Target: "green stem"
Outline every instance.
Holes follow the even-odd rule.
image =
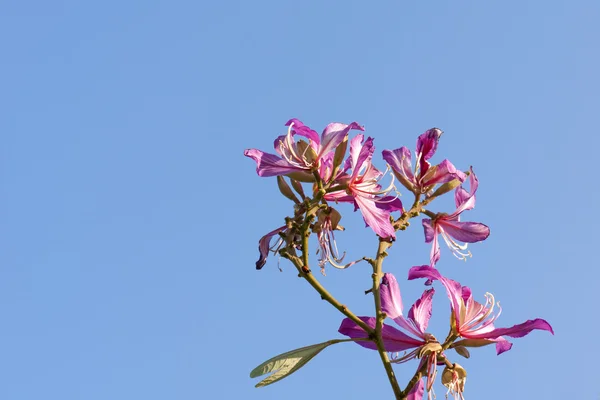
[[[301,260],[296,254],[285,253],[281,256],[288,258],[297,269],[300,277],[304,278],[320,295],[322,299],[326,301],[347,317],[349,318],[364,330],[368,335],[373,335],[375,331],[360,319],[344,305],[342,304],[329,293],[313,275],[309,267],[309,245],[310,229],[309,231],[310,221],[307,215],[307,220],[302,228],[302,256]]]
[[[396,378],[395,373],[392,367],[383,343],[382,334],[383,322],[387,316],[381,310],[380,287],[381,278],[383,277],[382,268],[382,264],[384,259],[387,255],[386,251],[393,243],[380,239],[376,258],[372,264],[373,268],[373,272],[372,276],[373,280],[373,284],[372,291],[374,298],[376,314],[375,340],[380,357],[396,398],[401,400],[402,392]]]

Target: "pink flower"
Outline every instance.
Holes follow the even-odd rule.
[[[407,316],[403,316],[403,305],[399,286],[393,274],[385,273],[380,288],[381,310],[399,326],[403,331],[384,324],[382,328],[382,339],[387,352],[400,352],[413,349],[401,357],[392,360],[392,362],[401,363],[418,357],[424,346],[434,343],[441,349],[434,336],[426,332],[431,315],[434,289],[425,290],[420,299],[416,301],[410,309]],[[347,318],[342,321],[339,332],[352,338],[369,338],[368,334],[351,320]],[[437,359],[437,351],[431,351],[420,361],[428,363],[428,391],[431,390],[436,371]],[[369,349],[377,350],[376,343],[369,341],[357,341],[356,344]],[[358,317],[369,326],[375,328],[376,319],[369,317]],[[413,395],[424,394],[420,382],[414,391]],[[422,397],[412,397],[417,400]]]
[[[374,150],[373,139],[369,137],[364,142],[364,135],[358,133],[350,142],[350,154],[344,163],[343,170],[335,178],[335,184],[342,186],[346,189],[325,194],[324,198],[329,201],[354,203],[355,210],[360,209],[366,225],[371,227],[376,234],[383,238],[395,238],[395,231],[390,220],[390,213],[394,211],[403,211],[401,200],[393,196],[385,196],[394,188],[392,183],[388,188],[383,189],[379,182],[383,174],[372,165],[372,158]]]
[[[474,243],[484,240],[489,236],[490,232],[489,228],[484,224],[475,222],[460,222],[460,214],[475,207],[475,196],[478,186],[478,181],[471,167],[470,180],[470,191],[465,190],[462,185],[456,189],[455,196],[456,210],[450,214],[439,214],[435,219],[423,219],[422,223],[424,230],[426,243],[433,242],[430,257],[430,265],[434,267],[440,257],[440,248],[437,235],[441,235],[444,240],[455,256],[463,261],[472,254],[465,252],[467,248],[467,243]],[[461,244],[457,240],[465,243]]]
[[[425,265],[414,267],[409,270],[409,280],[423,278],[440,281],[445,287],[450,300],[453,313],[453,320],[452,327],[455,333],[466,340],[457,341],[454,345],[460,345],[470,347],[477,347],[495,343],[498,355],[511,349],[512,344],[501,336],[506,336],[517,338],[525,336],[533,330],[545,330],[554,333],[549,323],[542,319],[529,320],[517,325],[507,328],[495,328],[494,323],[499,316],[501,311],[498,303],[498,313],[493,312],[496,303],[492,294],[486,292],[486,303],[482,304],[474,301],[470,289],[453,280],[443,277],[437,269]]]
[[[244,155],[255,160],[257,167],[257,174],[262,177],[285,175],[304,182],[314,182],[313,171],[319,172],[324,168],[324,164],[331,163],[336,147],[341,144],[351,129],[364,131],[363,127],[354,122],[348,125],[340,123],[330,123],[323,131],[321,137],[314,131],[297,119],[291,119],[285,125],[289,127],[287,135],[279,136],[274,143],[274,147],[279,156],[267,153],[257,149],[246,149]],[[302,140],[295,142],[294,135],[299,135],[308,139],[308,143]]]
[[[457,170],[450,161],[444,160],[437,165],[431,166],[428,160],[435,154],[439,140],[443,132],[437,128],[432,128],[419,136],[417,141],[415,166],[413,171],[410,149],[403,147],[393,150],[383,150],[383,159],[389,164],[398,180],[408,189],[415,193],[421,194],[431,192],[435,185],[452,181],[458,179],[462,182],[465,178],[465,174],[461,171]]]

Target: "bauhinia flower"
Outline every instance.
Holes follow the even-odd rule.
[[[463,260],[472,255],[467,250],[467,243],[474,243],[484,240],[489,236],[490,232],[489,228],[484,224],[475,222],[460,222],[460,215],[465,211],[474,208],[475,204],[475,196],[478,186],[478,181],[471,167],[469,176],[470,186],[469,192],[461,186],[456,189],[455,194],[455,198],[456,210],[450,214],[440,213],[433,219],[423,219],[422,223],[424,230],[426,243],[433,242],[430,257],[430,265],[434,266],[440,258],[440,248],[438,240],[438,235],[440,235],[457,258]],[[462,244],[457,241],[466,242]]]
[[[464,400],[463,394],[467,375],[466,371],[463,367],[456,363],[454,363],[451,367],[447,366],[443,371],[442,376],[442,384],[448,388],[446,399],[450,393],[453,396],[455,400]]]
[[[324,163],[331,163],[335,150],[346,138],[351,129],[363,131],[365,129],[355,122],[348,125],[340,123],[330,123],[323,131],[321,136],[297,119],[291,119],[284,125],[288,126],[287,134],[278,137],[274,143],[275,151],[280,155],[269,154],[257,149],[246,149],[244,155],[255,160],[257,167],[257,174],[262,177],[285,175],[304,182],[314,182],[315,179],[313,173],[321,171]],[[296,142],[294,138],[297,134],[308,139],[308,143],[302,140]]]
[[[494,323],[501,313],[500,304],[495,302],[493,294],[486,293],[486,303],[482,304],[475,301],[469,288],[457,282],[442,276],[437,269],[426,265],[410,268],[408,280],[420,278],[440,281],[444,286],[451,303],[453,314],[452,329],[455,334],[464,339],[454,343],[451,347],[459,346],[478,347],[495,343],[497,354],[500,354],[511,349],[512,344],[502,336],[517,338],[522,337],[534,330],[545,330],[554,333],[549,323],[542,319],[529,320],[508,328],[495,328]],[[498,304],[498,311],[493,310]]]
[[[329,201],[354,203],[355,210],[360,209],[366,225],[371,227],[376,234],[383,238],[395,238],[395,231],[390,220],[390,213],[394,211],[403,211],[402,204],[399,198],[386,195],[394,189],[393,182],[383,190],[379,182],[383,174],[371,163],[374,150],[373,139],[369,137],[364,142],[364,135],[358,133],[350,142],[350,154],[344,163],[343,170],[336,175],[333,187],[340,186],[344,189],[325,194],[324,198]]]
[[[408,189],[417,194],[421,194],[430,193],[435,185],[457,180],[461,182],[465,180],[466,176],[462,171],[458,171],[450,161],[444,160],[437,165],[431,166],[428,160],[435,154],[439,140],[443,132],[437,128],[431,128],[418,137],[415,155],[416,157],[414,171],[413,170],[410,150],[404,146],[394,150],[383,150],[383,159],[389,164],[398,180]]]
[[[381,310],[399,326],[405,331],[401,331],[391,326],[384,324],[382,328],[382,339],[386,351],[393,353],[403,352],[408,350],[412,350],[400,357],[396,357],[392,362],[401,363],[416,358],[423,358],[428,365],[428,375],[427,390],[430,391],[435,377],[438,351],[442,349],[434,336],[426,332],[431,315],[432,303],[434,292],[433,288],[424,291],[420,299],[416,301],[410,309],[407,316],[403,316],[403,305],[399,286],[393,274],[385,273],[380,288]],[[369,338],[368,334],[354,322],[347,317],[342,322],[338,332],[352,338]],[[356,341],[358,345],[370,349],[377,350],[376,344],[371,341]],[[375,328],[376,318],[368,317],[358,317],[369,326]]]

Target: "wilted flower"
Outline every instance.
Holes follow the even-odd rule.
[[[517,325],[507,328],[495,328],[494,323],[501,313],[500,304],[496,314],[494,308],[496,303],[492,294],[486,292],[486,303],[482,304],[474,301],[470,289],[453,280],[443,277],[437,269],[425,265],[410,268],[408,280],[423,278],[440,281],[445,287],[452,306],[453,315],[452,326],[454,333],[464,339],[453,344],[456,346],[477,347],[495,343],[498,355],[511,349],[512,344],[501,336],[507,336],[515,338],[523,337],[533,330],[545,330],[553,333],[552,328],[548,322],[542,319],[529,320]]]
[[[461,366],[456,363],[449,367],[448,366],[443,370],[442,377],[442,384],[448,388],[447,395],[450,394],[454,397],[455,400],[464,400],[463,394],[466,381],[467,374],[465,369]]]
[[[423,219],[422,223],[424,228],[425,238],[426,243],[433,242],[430,257],[430,265],[434,266],[440,258],[440,248],[437,235],[441,235],[444,240],[455,256],[463,261],[472,254],[466,251],[467,247],[467,243],[473,243],[484,240],[489,236],[490,232],[489,228],[485,224],[474,222],[460,222],[460,215],[465,211],[474,208],[475,204],[475,196],[478,186],[478,181],[471,167],[469,179],[470,181],[470,191],[465,190],[462,185],[456,189],[455,196],[456,210],[450,214],[439,214],[435,219]],[[457,240],[465,243],[461,244]]]

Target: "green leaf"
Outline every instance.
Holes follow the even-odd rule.
[[[264,362],[251,371],[250,376],[252,378],[258,377],[268,373],[275,372],[254,386],[261,387],[269,385],[278,381],[288,376],[302,367],[329,345],[339,342],[337,341],[328,341],[326,342],[312,345],[293,350],[274,357]]]

